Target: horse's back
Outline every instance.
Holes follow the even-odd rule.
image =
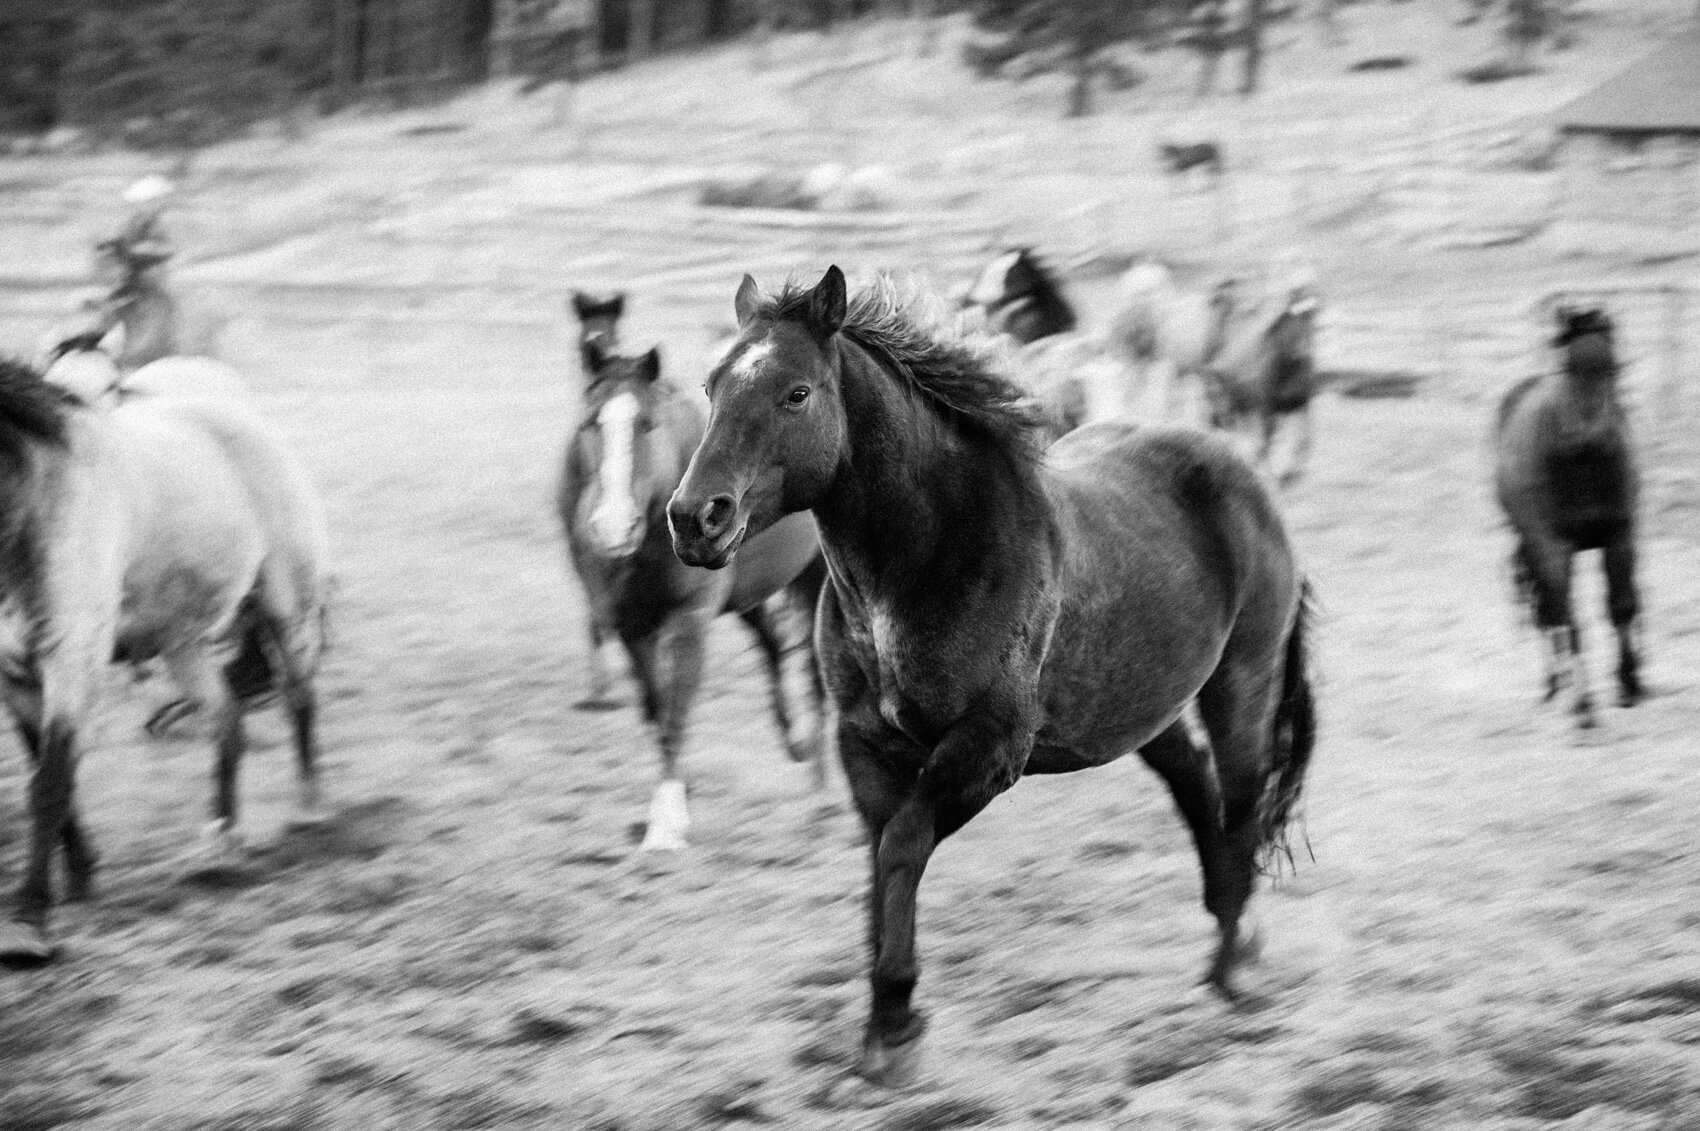
[[[223,474],[238,487],[244,511],[261,532],[265,544],[263,580],[270,598],[286,616],[316,619],[328,585],[328,530],[321,502],[302,465],[274,436],[269,426],[248,404],[221,397],[139,397],[122,402],[109,412],[115,424],[162,438],[175,434],[188,452],[192,441],[202,441],[218,453],[218,461],[204,460],[189,465],[178,452],[154,452],[152,458],[172,464],[176,474],[187,470],[209,484]]]
[[[1043,676],[1049,721],[1040,741],[1050,750],[1072,749],[1090,765],[1143,743],[1169,724],[1234,648],[1262,670],[1278,654],[1298,608],[1302,580],[1275,503],[1253,470],[1225,443],[1200,431],[1096,423],[1068,435],[1051,448],[1045,478],[1062,550],[1060,612]],[[1071,768],[1059,753],[1057,768]]]
[[[1226,442],[1211,434],[1192,429],[1143,427],[1122,423],[1105,423],[1078,430],[1051,447],[1048,463],[1053,497],[1061,514],[1096,525],[1125,523],[1136,526],[1154,523],[1204,530],[1223,523],[1246,524],[1286,545],[1286,536],[1275,503],[1257,475]]]

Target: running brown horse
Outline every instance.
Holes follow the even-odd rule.
[[[910,1002],[919,976],[915,942],[917,885],[935,848],[1023,775],[1096,768],[1136,749],[1167,784],[1195,839],[1218,943],[1205,980],[1226,996],[1244,949],[1240,923],[1263,857],[1281,852],[1310,759],[1315,725],[1305,657],[1307,591],[1276,507],[1255,473],[1221,441],[1205,433],[1100,423],[1073,431],[1042,453],[1033,413],[1016,385],[993,369],[971,339],[952,336],[886,282],[848,297],[843,273],[833,266],[817,284],[766,297],[747,275],[735,298],[741,337],[708,378],[712,422],[668,508],[676,553],[691,564],[726,567],[784,516],[808,509],[816,518],[831,577],[817,616],[817,652],[838,713],[841,762],[870,841],[871,1010],[858,1072],[876,1084],[900,1086],[913,1078],[924,1020]],[[1209,745],[1194,744],[1182,714],[1195,702]]]
[[[1256,460],[1260,466],[1268,465],[1281,422],[1293,419],[1299,431],[1289,462],[1278,478],[1284,486],[1301,477],[1312,446],[1311,404],[1315,394],[1315,320],[1319,302],[1307,289],[1297,289],[1287,294],[1273,315],[1256,311],[1229,333],[1221,349],[1206,364],[1204,372],[1210,423],[1216,428],[1235,429],[1248,419],[1256,423],[1258,438]]]
[[[585,344],[587,370],[581,419],[568,445],[557,501],[574,569],[586,592],[593,646],[603,638],[621,640],[641,689],[645,718],[657,727],[663,773],[651,807],[644,848],[684,848],[689,815],[679,765],[688,713],[700,682],[708,623],[723,612],[735,612],[753,630],[769,671],[773,709],[790,757],[812,765],[817,786],[823,781],[823,699],[808,629],[825,575],[814,524],[807,514],[795,516],[755,540],[736,570],[717,573],[684,567],[671,551],[664,508],[706,426],[699,407],[661,376],[658,350],[634,357],[607,355],[595,341]],[[591,707],[609,702],[605,675],[594,659]],[[791,693],[812,699],[812,711],[791,702]]]
[[[1629,707],[1643,697],[1637,636],[1639,601],[1634,577],[1638,477],[1627,419],[1617,396],[1613,322],[1602,310],[1559,308],[1556,346],[1563,351],[1563,371],[1527,378],[1511,388],[1499,404],[1496,422],[1496,494],[1517,538],[1511,562],[1519,590],[1548,641],[1547,699],[1555,698],[1568,682],[1574,693],[1572,708],[1579,726],[1592,726],[1595,721],[1579,631],[1571,613],[1572,558],[1582,550],[1602,551],[1610,618],[1618,636],[1619,703]]]

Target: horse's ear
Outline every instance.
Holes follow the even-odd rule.
[[[571,306],[577,316],[581,321],[586,318],[590,309],[594,306],[594,302],[582,292],[574,290],[571,295]]]
[[[824,340],[837,333],[844,323],[847,311],[847,290],[845,277],[838,265],[831,265],[811,293],[808,311],[809,326],[818,338]]]
[[[617,292],[604,304],[604,308],[609,317],[616,319],[622,318],[626,297],[626,292]]]
[[[659,378],[661,369],[661,358],[658,346],[653,346],[640,358],[639,371],[640,375],[648,382],[654,382]]]
[[[734,300],[735,315],[740,330],[747,326],[761,306],[763,300],[763,296],[759,286],[751,275],[745,274],[736,293]]]

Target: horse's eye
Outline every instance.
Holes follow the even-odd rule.
[[[788,395],[787,400],[787,404],[793,407],[801,406],[807,399],[809,395],[809,389],[804,386],[799,386],[792,389]]]

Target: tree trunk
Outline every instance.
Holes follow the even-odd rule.
[[[1243,76],[1240,93],[1246,96],[1255,93],[1258,87],[1262,60],[1262,35],[1264,19],[1264,0],[1247,0],[1245,11],[1245,48]]]

